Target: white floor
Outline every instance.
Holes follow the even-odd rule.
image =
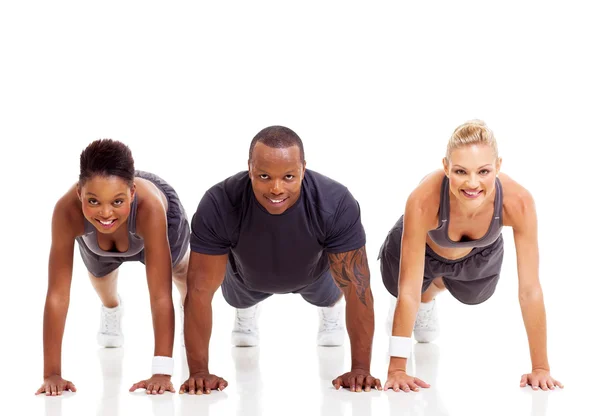
[[[512,273],[508,270],[495,296],[482,306],[463,306],[446,294],[438,298],[443,332],[439,340],[431,344],[416,344],[409,370],[433,386],[418,393],[371,392],[355,393],[333,390],[331,380],[349,369],[350,352],[348,341],[344,347],[320,348],[315,345],[317,311],[298,296],[286,295],[275,296],[264,302],[261,318],[261,346],[256,348],[232,348],[228,342],[234,312],[217,293],[214,305],[215,312],[210,365],[211,371],[228,379],[229,387],[224,391],[201,397],[175,394],[149,397],[141,390],[135,393],[127,392],[132,384],[148,376],[153,345],[151,324],[142,265],[125,263],[121,271],[120,290],[127,307],[124,322],[126,346],[119,349],[100,349],[95,344],[99,304],[88,282],[83,279],[74,279],[73,295],[65,335],[63,355],[63,376],[76,384],[78,391],[59,397],[33,396],[42,381],[41,317],[29,312],[25,315],[32,330],[24,333],[30,342],[14,348],[19,359],[3,359],[13,378],[4,388],[6,400],[0,401],[0,415],[18,409],[18,414],[73,415],[95,414],[100,416],[140,414],[157,416],[186,415],[253,415],[306,414],[367,416],[385,414],[438,415],[496,414],[501,415],[561,415],[581,410],[594,399],[594,368],[598,369],[590,343],[561,332],[568,325],[554,305],[547,305],[551,331],[549,348],[553,375],[565,384],[565,390],[544,392],[519,387],[520,376],[529,368],[527,345],[516,296],[510,296]],[[385,320],[389,301],[379,280],[374,280],[373,286],[376,297],[376,334],[373,351],[372,372],[384,382],[387,368]],[[176,372],[173,379],[177,389],[187,373],[184,350],[179,347],[175,350]],[[180,346],[179,319],[177,319],[176,345]],[[77,260],[75,275],[83,275],[82,267]],[[590,324],[573,322],[582,330]],[[34,311],[41,313],[41,304]]]

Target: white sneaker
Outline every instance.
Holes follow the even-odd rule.
[[[97,335],[98,345],[109,348],[121,347],[124,342],[124,337],[121,328],[121,320],[124,310],[122,301],[119,295],[119,305],[113,308],[107,308],[102,305],[101,308],[101,317],[100,328]]]
[[[236,308],[236,313],[233,331],[232,330],[231,340],[232,344],[237,347],[246,347],[257,346],[259,343],[259,332],[258,327],[259,303],[249,308],[240,309]]]
[[[439,335],[440,331],[437,314],[437,310],[435,306],[435,298],[432,302],[422,303],[421,302],[418,310],[414,327],[414,337],[416,341],[423,343],[427,343],[435,340]]]
[[[339,301],[332,307],[319,307],[320,324],[317,339],[317,344],[320,346],[339,346],[343,345],[345,337],[345,327],[343,321],[343,316],[344,306],[343,302]]]

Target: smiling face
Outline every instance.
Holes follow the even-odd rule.
[[[135,184],[131,188],[125,180],[117,176],[104,176],[94,175],[82,185],[77,187],[77,192],[82,205],[82,210],[85,218],[100,232],[106,234],[112,234],[123,224],[127,222],[135,192]]]
[[[450,153],[450,158],[443,158],[444,170],[449,179],[450,190],[460,203],[471,209],[475,209],[482,205],[485,200],[490,196],[494,194],[495,186],[495,179],[500,169],[501,163],[501,159],[497,157],[494,149],[489,144],[472,144],[459,147],[455,149]]]
[[[253,149],[252,158],[249,162],[249,173],[254,194],[257,200],[270,214],[277,215],[281,214],[294,204],[300,196],[302,182],[305,170],[305,163],[302,159],[300,150],[298,146],[292,146],[284,148],[271,148],[262,143],[258,142]]]

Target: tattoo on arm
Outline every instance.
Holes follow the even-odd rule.
[[[335,254],[328,254],[332,274],[338,286],[345,292],[349,287],[354,286],[359,300],[366,306],[372,303],[372,294],[370,290],[370,275],[365,247],[353,251]]]

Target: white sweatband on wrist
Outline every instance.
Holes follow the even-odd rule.
[[[406,358],[410,357],[412,349],[412,339],[409,337],[391,336],[389,344],[389,353],[391,357],[397,357]]]
[[[156,375],[158,374],[163,375],[167,375],[171,376],[173,374],[174,362],[173,357],[158,356],[154,356],[152,362],[152,375]]]

